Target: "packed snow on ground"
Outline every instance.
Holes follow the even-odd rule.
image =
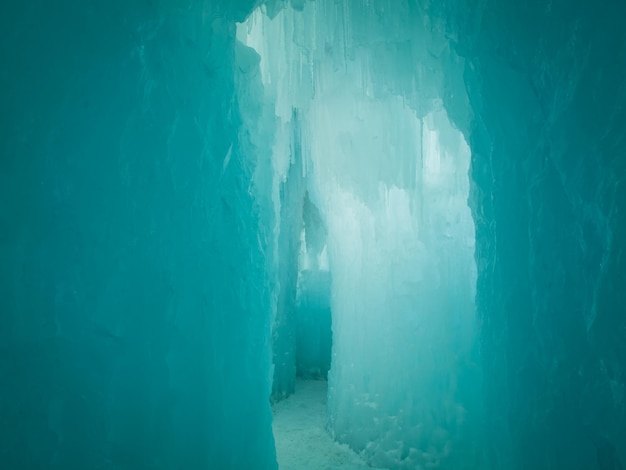
[[[299,380],[296,384],[295,394],[273,406],[273,429],[276,445],[277,456],[280,470],[347,470],[370,469],[360,457],[346,445],[342,445],[333,440],[325,429],[326,415],[327,382],[314,380],[306,381]]]

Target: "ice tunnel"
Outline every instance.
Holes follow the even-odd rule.
[[[108,2],[34,0],[6,5],[0,18],[0,372],[0,468],[68,470],[315,469],[620,470],[626,465],[626,37],[622,24],[626,6],[615,0],[263,0],[112,0]]]

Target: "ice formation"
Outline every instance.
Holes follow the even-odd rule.
[[[0,16],[0,126],[0,467],[11,469],[276,469],[269,403],[292,393],[298,368],[309,371],[329,360],[311,353],[317,338],[302,333],[303,324],[320,324],[323,312],[332,311],[333,346],[329,376],[329,431],[374,465],[391,468],[492,469],[622,469],[626,460],[626,256],[626,165],[626,36],[623,31],[624,5],[614,0],[289,0],[117,0],[93,2],[35,0],[8,5]],[[308,224],[312,206],[319,214],[316,224]]]
[[[249,193],[255,165],[249,150],[263,144],[246,137],[241,129],[253,119],[254,100],[243,100],[242,90],[256,91],[241,69],[236,90],[234,21],[243,20],[253,5],[240,2],[152,2],[134,1],[86,2],[63,0],[8,4],[0,16],[1,53],[0,242],[0,469],[143,469],[276,468],[268,398],[270,384],[269,311],[271,305],[264,252],[269,249],[264,233],[272,227],[272,209]]]
[[[318,0],[293,8],[266,8],[251,15],[240,38],[260,53],[264,88],[284,125],[291,107],[298,109],[302,120],[307,186],[328,224],[328,251],[331,275],[334,344],[329,397],[330,427],[335,436],[363,453],[373,463],[396,467],[421,465],[448,468],[623,468],[626,437],[623,343],[625,331],[621,289],[624,273],[616,233],[622,233],[620,176],[624,170],[617,155],[622,151],[624,57],[614,58],[603,51],[625,46],[614,19],[621,8],[607,1],[597,8],[582,3],[552,2],[483,2],[479,5],[420,2],[328,2]],[[476,234],[477,322],[472,323],[472,238]],[[467,163],[471,151],[469,217],[465,203]],[[480,365],[472,349],[474,328],[479,327]],[[465,149],[454,128],[461,130],[472,149]],[[477,383],[482,373],[482,399]]]
[[[377,32],[391,39],[382,44],[392,50],[405,41],[403,54],[428,56],[425,26],[407,25],[403,10],[392,12],[382,24],[375,18],[361,18],[364,12],[347,4],[334,16],[327,14],[336,10],[336,2],[307,3],[300,12],[285,8],[270,19],[265,9],[257,9],[239,29],[238,39],[258,52],[266,100],[274,105],[276,120],[289,127],[293,109],[297,109],[302,171],[296,174],[319,209],[325,232],[331,292],[333,335],[332,365],[329,377],[329,416],[331,433],[341,442],[348,443],[373,465],[395,468],[416,468],[420,466],[474,462],[474,430],[479,424],[479,368],[474,354],[475,334],[474,290],[476,281],[474,255],[474,227],[468,203],[470,151],[461,133],[450,124],[441,101],[433,93],[442,77],[436,71],[407,88],[410,78],[381,66],[380,38],[357,34],[352,28]],[[274,154],[275,178],[288,184],[284,153]],[[309,320],[309,333],[291,342],[292,348],[310,350],[315,331]],[[301,278],[310,280],[319,269],[308,261]],[[320,242],[313,259],[322,251]]]

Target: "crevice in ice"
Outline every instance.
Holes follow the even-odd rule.
[[[434,37],[427,20],[422,24],[407,23],[403,10],[381,11],[348,7],[346,2],[319,0],[294,9],[286,7],[269,15],[259,8],[238,28],[237,39],[258,53],[264,103],[273,109],[276,129],[272,158],[275,211],[280,214],[275,235],[279,298],[274,332],[275,372],[274,402],[297,392],[287,400],[303,400],[295,386],[295,377],[328,379],[327,431],[337,441],[348,445],[370,465],[386,468],[458,468],[477,459],[481,376],[477,358],[475,313],[476,264],[474,258],[474,221],[468,205],[470,150],[462,134],[450,121],[442,96],[444,83],[441,61],[450,52],[445,38]],[[403,68],[411,60],[418,67]],[[455,114],[463,114],[456,101]]]
[[[326,252],[327,240],[327,229],[316,206],[310,200],[307,193],[304,198],[303,217],[303,228],[301,236],[295,311],[296,321],[296,376],[301,378],[327,380],[328,374],[331,364],[332,336],[331,295],[331,279]]]

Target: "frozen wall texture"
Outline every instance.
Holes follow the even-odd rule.
[[[24,1],[4,6],[0,21],[0,127],[0,466],[6,469],[147,469],[276,468],[268,402],[270,383],[269,319],[270,300],[264,251],[269,243],[273,208],[253,196],[263,142],[253,142],[241,114],[254,112],[254,100],[244,90],[254,90],[254,63],[235,55],[235,23],[253,6],[245,2],[151,1],[72,2]]]
[[[624,4],[611,1],[488,1],[449,4],[438,11],[448,18],[448,32],[457,51],[466,58],[465,81],[474,117],[465,130],[472,148],[472,207],[477,228],[478,296],[487,419],[488,468],[584,469],[622,469],[626,463],[626,316],[624,290],[626,278],[625,159],[626,37],[619,19],[624,17]],[[448,93],[445,100],[455,109],[455,97]]]
[[[288,134],[283,142],[276,138],[277,145],[273,148],[275,160],[279,156],[287,159],[288,167],[286,175],[280,179],[271,174],[268,180],[274,185],[274,204],[278,213],[278,221],[275,226],[274,234],[276,245],[274,260],[277,284],[275,291],[275,314],[272,326],[272,349],[273,365],[272,400],[276,401],[286,397],[294,392],[297,367],[296,363],[297,325],[296,313],[298,269],[298,257],[300,249],[300,235],[303,225],[303,212],[305,196],[305,185],[302,172],[303,168],[299,123],[296,110],[291,115],[290,126],[284,126]]]

